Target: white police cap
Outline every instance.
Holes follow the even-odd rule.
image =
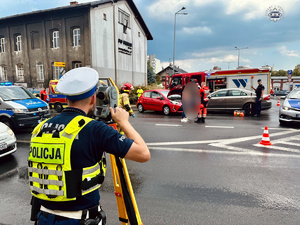
[[[67,99],[75,101],[87,98],[93,95],[95,92],[99,83],[99,76],[98,72],[94,69],[87,67],[81,67],[79,68],[73,69],[64,74],[59,80],[56,87],[56,91],[61,93],[62,94],[66,95]]]

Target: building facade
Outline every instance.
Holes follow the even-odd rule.
[[[162,67],[159,59],[156,59],[154,54],[152,55],[148,55],[147,57],[147,61],[149,61],[151,67],[152,67],[155,74],[159,73],[162,69]]]
[[[87,66],[96,69],[99,73],[100,77],[111,77],[119,86],[126,82],[130,82],[137,85],[146,84],[147,80],[147,40],[153,40],[151,34],[132,0],[107,1],[103,0],[89,3],[79,4],[75,2],[68,6],[52,9],[32,12],[3,18],[0,18],[0,77],[1,81],[10,81],[31,88],[37,88],[48,87],[49,80],[58,79],[64,72],[78,67]],[[65,67],[55,66],[56,62],[61,62],[65,64]]]

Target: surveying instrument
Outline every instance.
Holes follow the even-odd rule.
[[[115,156],[110,154],[110,159],[112,170],[113,181],[119,216],[119,219],[122,225],[130,224],[131,225],[142,225],[142,223],[137,205],[128,172],[126,164],[124,159],[115,157]],[[97,95],[96,105],[94,115],[94,119],[103,121],[103,122],[117,130],[117,125],[111,117],[109,107],[115,108],[119,106],[119,92],[117,87],[111,78],[101,78],[100,83],[100,87],[98,88]]]

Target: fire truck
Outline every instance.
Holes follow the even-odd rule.
[[[50,80],[49,85],[49,90],[48,94],[49,96],[49,104],[50,108],[54,108],[57,112],[61,112],[63,108],[67,106],[67,103],[66,96],[55,91],[55,88],[58,82],[58,80]]]
[[[271,73],[269,69],[245,68],[246,69],[224,70],[219,70],[189,73],[180,74],[176,74],[171,77],[166,76],[165,83],[165,88],[170,90],[168,95],[172,95],[177,94],[181,95],[183,86],[192,81],[196,82],[199,86],[202,82],[206,82],[206,84],[209,88],[211,93],[219,89],[228,88],[239,88],[243,89],[252,90],[251,86],[257,87],[257,80],[261,79],[263,84],[265,87],[265,93],[270,93],[270,77]]]
[[[165,88],[170,90],[169,94],[167,95],[172,95],[177,94],[181,95],[183,86],[192,81],[195,82],[200,88],[201,82],[205,82],[205,79],[207,75],[205,72],[192,72],[194,73],[190,73],[176,74],[171,77],[171,80],[169,76],[166,76],[165,81]]]

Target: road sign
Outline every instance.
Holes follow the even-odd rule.
[[[288,70],[287,72],[288,74],[292,74],[292,70]]]
[[[54,66],[59,67],[65,67],[65,62],[54,62]]]

